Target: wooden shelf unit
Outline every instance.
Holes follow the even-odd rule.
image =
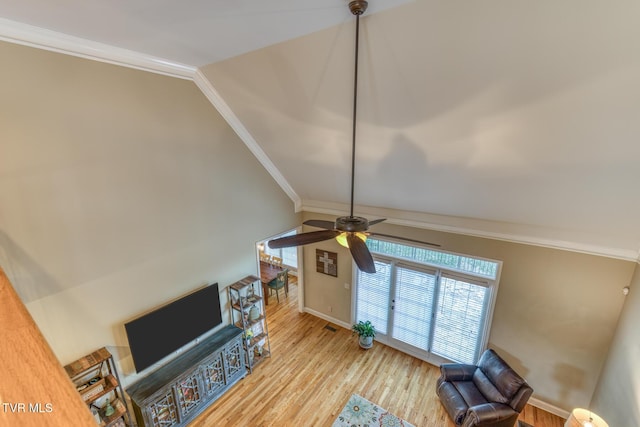
[[[65,366],[64,369],[76,387],[76,389],[95,417],[99,417],[100,421],[96,418],[96,422],[103,427],[118,427],[131,426],[132,422],[113,357],[107,349],[104,347]],[[106,416],[106,403],[107,399],[114,410],[113,414]]]
[[[249,275],[229,286],[229,300],[231,304],[231,309],[232,323],[244,331],[243,338],[243,344],[245,351],[245,362],[248,370],[251,374],[254,368],[267,357],[271,356],[268,328],[262,292],[261,279],[253,275]],[[254,307],[258,310],[259,316],[251,319],[251,311]]]

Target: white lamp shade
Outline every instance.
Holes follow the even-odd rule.
[[[564,426],[565,427],[609,427],[607,423],[600,417],[594,413],[586,409],[576,408],[571,413]]]

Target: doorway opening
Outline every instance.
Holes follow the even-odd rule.
[[[259,270],[264,292],[265,305],[276,304],[285,300],[290,301],[289,298],[296,298],[299,311],[302,311],[302,256],[302,247],[293,247],[274,249],[268,247],[267,242],[272,239],[294,235],[299,231],[297,229],[293,229],[256,243]],[[277,274],[286,270],[287,285],[287,289],[273,289],[275,282]],[[296,292],[289,292],[291,287],[296,287]]]

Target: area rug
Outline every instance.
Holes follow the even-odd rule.
[[[331,427],[372,427],[376,426],[383,427],[414,427],[413,425],[404,420],[397,417],[386,410],[375,404],[356,394],[353,394]]]

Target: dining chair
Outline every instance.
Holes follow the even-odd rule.
[[[260,252],[260,261],[263,261],[269,263],[271,262],[271,255],[264,252]]]
[[[282,258],[274,256],[272,256],[271,259],[271,264],[275,266],[282,267]]]
[[[284,289],[285,296],[288,296],[288,269],[284,269],[283,271],[278,273],[275,279],[268,283],[268,286],[270,290],[270,295],[273,290],[275,290],[278,304],[279,302],[279,289]]]

